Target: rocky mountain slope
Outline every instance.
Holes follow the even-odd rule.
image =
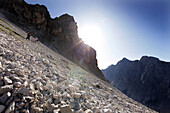
[[[57,53],[53,51],[46,46],[40,42],[36,44],[29,40],[25,40],[26,32],[7,20],[2,14],[0,14],[1,18],[0,19],[0,113],[36,113],[78,113],[153,113],[156,112],[134,101],[116,89],[107,82],[100,79],[93,74],[85,70],[76,64]]]
[[[78,36],[77,31],[77,26],[75,21],[73,17],[67,14],[65,14],[59,17],[57,17],[53,19],[51,18],[47,9],[45,6],[37,4],[35,5],[28,4],[23,0],[0,0],[0,12],[4,14],[8,19],[26,31],[28,31],[34,36],[38,36],[38,37],[42,43],[46,45],[56,52],[58,52],[64,56],[77,64],[88,71],[93,73],[98,77],[104,80],[106,80],[104,76],[97,66],[96,51],[92,48],[84,43]]]
[[[112,65],[107,68],[108,69],[102,70],[102,71],[107,79],[111,82],[112,85],[121,91],[128,96],[137,101],[151,108],[163,113],[170,113],[170,62],[167,62],[161,61],[157,58],[144,56],[139,60],[133,61],[129,61],[129,60],[125,58],[117,63],[116,65]]]

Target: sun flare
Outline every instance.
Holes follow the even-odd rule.
[[[79,30],[79,35],[82,40],[87,44],[96,49],[98,49],[102,46],[103,38],[102,30],[99,26],[95,25],[88,25],[81,27]]]

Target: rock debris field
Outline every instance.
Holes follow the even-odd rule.
[[[108,83],[101,80],[95,76],[91,73],[84,70],[72,62],[68,60],[59,54],[54,52],[41,43],[39,42],[35,44],[29,40],[27,40],[21,35],[15,34],[13,30],[6,26],[4,22],[0,21],[0,58],[0,113],[52,113],[151,113],[156,112],[136,102],[129,98],[113,87]]]

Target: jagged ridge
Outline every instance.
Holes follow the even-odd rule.
[[[140,60],[132,61],[129,60],[125,58],[117,63],[116,65],[109,66],[106,70],[102,70],[105,76],[111,83],[114,86],[128,96],[137,101],[151,108],[163,113],[169,113],[170,111],[170,96],[169,98],[170,93],[169,89],[170,85],[170,62],[167,62],[161,61],[157,58],[145,56],[143,56]]]

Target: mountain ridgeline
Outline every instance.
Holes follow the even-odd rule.
[[[0,0],[0,12],[4,14],[10,21],[14,23],[18,26],[22,28],[24,30],[31,33],[32,36],[37,36],[41,42],[56,52],[60,53],[60,54],[69,59],[88,71],[91,72],[101,79],[106,81],[105,77],[99,69],[97,65],[96,52],[93,48],[85,44],[84,43],[78,36],[77,29],[77,25],[73,17],[67,14],[65,14],[59,17],[52,19],[46,7],[43,5],[36,4],[36,5],[27,4],[24,0]]]
[[[145,56],[144,56],[139,60],[133,61],[127,60],[129,59],[124,58],[115,65],[110,65],[107,69],[103,70],[102,71],[105,76],[107,80],[109,80],[112,85],[118,89],[131,98],[155,110],[164,113],[169,113],[170,111],[170,62],[167,62],[161,61],[157,58]]]

